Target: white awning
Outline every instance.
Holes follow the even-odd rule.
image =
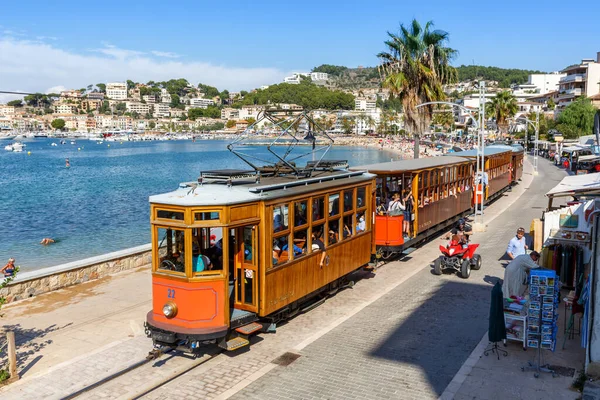
[[[550,197],[563,196],[575,194],[581,194],[589,192],[600,192],[600,173],[592,173],[590,174],[567,176],[556,186],[548,192],[547,191],[546,196]]]

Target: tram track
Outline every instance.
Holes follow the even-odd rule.
[[[65,396],[61,397],[61,400],[84,399],[100,393],[111,394],[112,392],[110,384],[120,387],[126,386],[118,383],[121,378],[128,377],[134,372],[143,375],[142,367],[152,365],[151,369],[160,363],[159,367],[165,368],[167,360],[177,360],[180,364],[171,366],[172,370],[164,372],[160,379],[139,387],[133,392],[128,393],[117,398],[138,399],[148,394],[213,359],[223,351],[220,349],[214,353],[208,353],[199,357],[174,357],[177,355],[175,350],[170,349],[166,351],[162,351],[157,355],[153,355],[152,352],[144,359],[136,362],[118,371]],[[171,358],[164,359],[170,353],[172,353]],[[151,375],[155,376],[157,371],[152,371]],[[124,383],[131,382],[127,379]]]

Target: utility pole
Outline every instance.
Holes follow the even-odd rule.
[[[479,130],[477,144],[476,170],[474,186],[475,196],[475,218],[473,229],[480,232],[485,231],[485,228],[483,214],[485,198],[485,189],[487,185],[484,185],[485,179],[485,100],[485,81],[479,81]]]
[[[538,151],[539,131],[539,106],[538,106],[536,115],[535,134],[535,139],[534,160],[534,175],[538,175]]]

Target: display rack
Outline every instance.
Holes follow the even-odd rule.
[[[537,360],[530,361],[526,367],[522,367],[522,371],[529,370],[535,370],[534,376],[537,378],[541,372],[555,373],[546,365],[542,364],[542,350],[549,350],[554,351],[556,347],[556,343],[558,312],[559,284],[555,271],[549,270],[532,270],[530,274],[530,285],[529,292],[530,298],[528,311],[527,330],[527,347],[537,349]]]
[[[507,340],[522,342],[522,346],[525,351],[527,347],[527,315],[516,315],[512,313],[504,311],[504,315],[507,334]]]

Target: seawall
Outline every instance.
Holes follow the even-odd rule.
[[[16,279],[5,288],[0,290],[0,295],[6,297],[8,303],[84,282],[95,280],[121,271],[147,266],[151,264],[151,244],[144,245],[60,265],[32,271],[22,272],[17,275]]]

